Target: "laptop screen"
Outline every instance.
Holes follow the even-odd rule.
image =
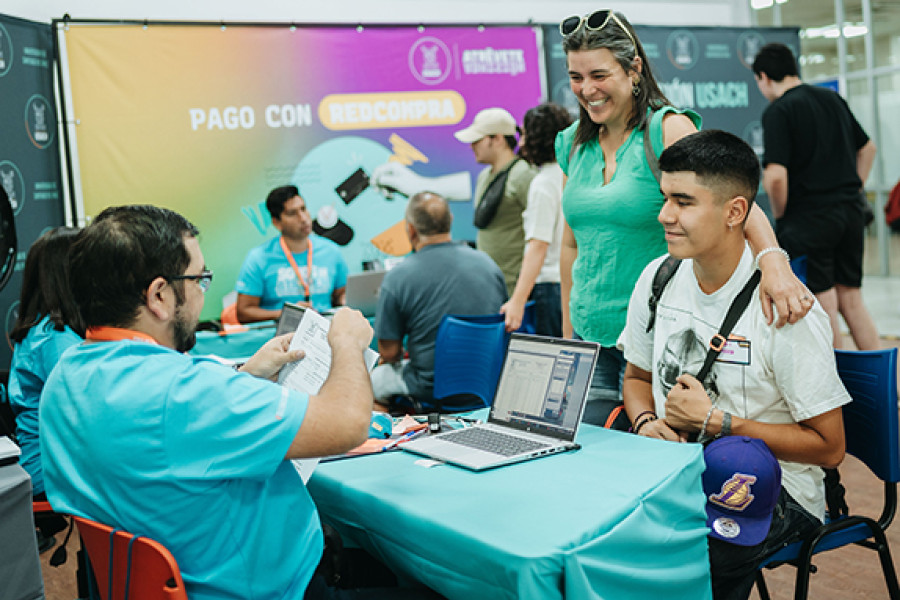
[[[491,412],[489,421],[571,441],[582,416],[598,350],[598,345],[588,342],[512,334]]]

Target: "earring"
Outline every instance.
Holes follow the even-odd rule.
[[[729,223],[728,226],[728,228],[730,232],[733,231],[733,223]]]
[[[640,88],[638,83],[634,82],[633,84],[632,91],[633,96],[637,97],[638,96],[640,92]]]

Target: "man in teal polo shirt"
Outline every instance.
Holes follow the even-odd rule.
[[[267,197],[266,206],[271,216],[273,225],[281,234],[252,249],[247,255],[236,282],[237,299],[236,310],[238,320],[242,323],[278,319],[285,302],[296,303],[322,312],[343,304],[348,268],[336,243],[312,233],[312,218],[297,186],[288,185],[273,189]]]
[[[56,510],[85,517],[160,541],[174,554],[192,600],[222,598],[332,598],[331,591],[314,572],[322,556],[323,540],[316,508],[290,459],[341,453],[365,441],[373,400],[363,356],[373,332],[362,314],[345,308],[336,312],[328,336],[332,352],[332,368],[318,395],[310,396],[268,382],[286,362],[300,358],[300,353],[288,351],[290,335],[272,339],[237,372],[210,360],[187,356],[212,274],[206,270],[193,225],[174,212],[148,205],[107,208],[83,233],[71,253],[72,290],[88,328],[85,342],[67,351],[48,380],[41,403],[42,449],[48,498]]]

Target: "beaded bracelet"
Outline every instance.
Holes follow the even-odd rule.
[[[762,250],[755,257],[753,265],[755,270],[759,268],[759,262],[761,258],[767,254],[774,252],[777,252],[783,255],[790,264],[790,257],[788,253],[782,248],[775,246],[772,247],[769,247]]]
[[[633,433],[636,435],[638,434],[641,428],[649,422],[657,420],[659,418],[654,414],[652,414],[638,424],[634,429]]]
[[[712,414],[715,409],[714,405],[710,407],[704,420],[697,439],[702,440],[706,437],[706,430],[710,420]]]

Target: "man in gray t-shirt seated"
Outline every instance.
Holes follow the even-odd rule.
[[[376,402],[388,405],[392,396],[407,395],[426,401],[432,400],[435,344],[438,327],[444,314],[483,314],[496,313],[507,298],[505,281],[499,267],[484,253],[452,241],[451,233],[452,215],[445,199],[431,192],[420,192],[410,198],[405,214],[407,235],[415,252],[386,274],[379,293],[375,331],[382,363],[372,371],[372,382]],[[403,359],[403,342],[406,336],[409,359]]]

